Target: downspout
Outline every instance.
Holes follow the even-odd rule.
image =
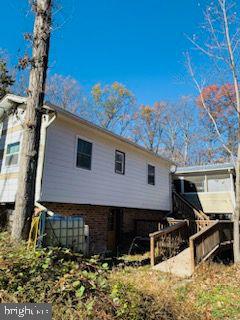
[[[47,129],[53,122],[56,118],[57,117],[57,113],[55,111],[54,114],[50,119],[48,122],[42,122],[42,128],[39,154],[37,172],[36,184],[35,195],[35,203],[37,207],[41,206],[46,209],[45,207],[38,203],[41,197],[42,181],[44,165],[45,155],[46,144],[47,134]]]
[[[47,213],[48,215],[53,216],[54,214],[55,213],[49,210],[44,206],[41,204],[37,202],[35,202],[35,206],[41,210],[39,211],[43,211]]]

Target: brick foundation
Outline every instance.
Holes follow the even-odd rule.
[[[83,216],[85,220],[85,224],[89,225],[89,231],[90,241],[89,245],[90,253],[101,253],[107,251],[107,234],[108,214],[112,207],[97,206],[85,205],[71,204],[57,203],[43,203],[47,208],[53,212],[65,215],[79,215]],[[160,211],[138,209],[124,208],[123,211],[123,221],[121,231],[122,235],[121,238],[128,242],[135,236],[136,228],[136,220],[146,220],[146,225],[147,225],[147,221],[151,221],[151,226],[145,226],[151,232],[155,230],[150,230],[153,222],[156,221],[156,224],[151,228],[156,228],[158,222],[162,220],[164,213]]]

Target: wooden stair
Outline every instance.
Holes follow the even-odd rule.
[[[210,220],[208,216],[201,210],[198,209],[190,203],[181,195],[175,191],[173,191],[173,212],[178,215],[181,216],[181,219],[196,220]]]

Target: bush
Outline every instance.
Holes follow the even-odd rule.
[[[1,245],[0,254],[0,302],[27,302],[42,303],[47,302],[53,304],[53,311],[54,319],[130,319],[134,320],[151,319],[155,319],[155,311],[152,313],[155,302],[154,297],[140,293],[136,288],[122,282],[117,282],[113,283],[109,281],[109,271],[106,263],[103,264],[99,261],[92,259],[85,259],[81,255],[73,253],[67,249],[56,248],[48,249],[42,249],[35,252],[27,250],[26,244],[23,242],[17,245],[11,242],[7,233],[0,233],[0,240]]]

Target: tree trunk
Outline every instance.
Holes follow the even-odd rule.
[[[234,218],[233,225],[234,223],[233,231],[234,245],[233,243],[234,258],[234,262],[236,263],[240,263],[240,246],[239,227],[239,223],[240,213],[239,215],[240,209],[240,140],[238,140],[238,148],[237,160],[235,168],[236,168],[236,204],[234,212]],[[238,139],[240,138],[240,132],[238,133],[239,137]],[[240,130],[240,128],[238,129],[239,130]]]
[[[41,109],[43,104],[44,98],[45,85],[48,62],[49,45],[50,41],[51,15],[51,0],[38,0],[33,2],[33,8],[35,12],[35,19],[33,37],[33,43],[31,67],[27,102],[24,122],[20,156],[20,163],[18,179],[18,187],[15,204],[15,208],[12,232],[12,238],[17,240],[20,239],[26,239],[28,235],[35,202],[35,187],[39,145],[42,113]]]

